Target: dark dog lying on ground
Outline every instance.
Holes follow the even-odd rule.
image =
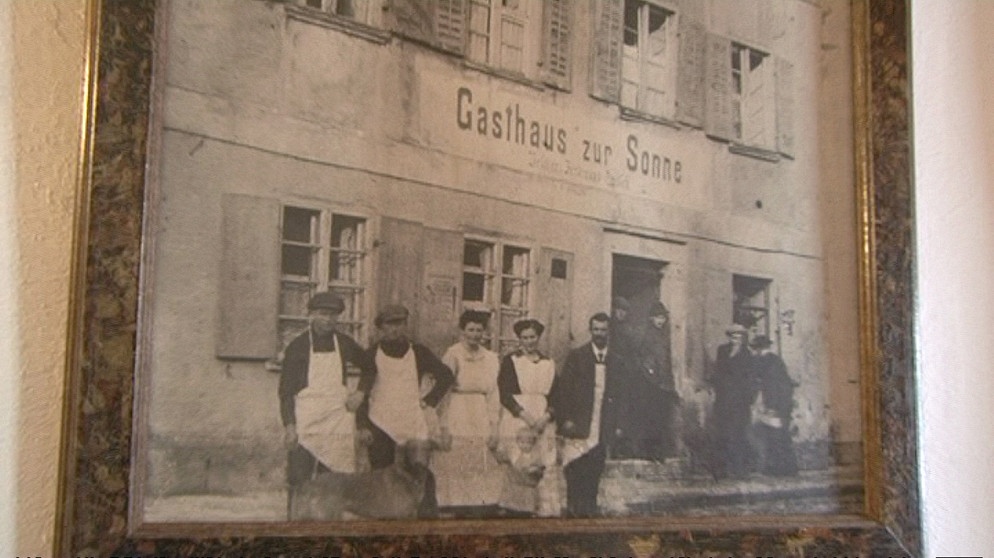
[[[437,515],[437,503],[435,495],[435,479],[428,467],[432,444],[427,441],[411,441],[398,448],[396,462],[391,466],[367,472],[351,474],[330,472],[321,474],[292,490],[289,508],[289,520],[335,520],[355,518],[416,518],[433,517]]]

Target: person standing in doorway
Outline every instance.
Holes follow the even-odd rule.
[[[669,312],[662,302],[656,301],[651,305],[647,326],[642,332],[635,347],[635,364],[626,403],[628,409],[626,425],[622,427],[632,441],[632,458],[660,461],[677,454],[677,422],[679,402],[672,365],[671,348],[671,329]]]
[[[758,392],[758,386],[753,357],[747,346],[748,330],[740,324],[734,324],[725,330],[729,341],[718,347],[711,382],[715,394],[712,417],[715,447],[713,468],[716,478],[731,477],[737,479],[745,478],[749,474],[753,458],[753,449],[749,439],[749,430],[751,423],[751,408]]]
[[[759,335],[749,344],[754,352],[759,394],[755,404],[757,409],[754,415],[754,427],[760,447],[759,469],[762,474],[773,476],[795,476],[799,470],[791,438],[791,416],[794,404],[793,397],[794,384],[781,357],[772,351],[772,341],[766,335]]]
[[[567,486],[567,517],[594,517],[598,515],[597,494],[606,459],[605,435],[614,425],[614,413],[625,363],[623,355],[619,355],[609,341],[611,320],[606,313],[598,313],[589,318],[590,341],[569,353],[558,378],[551,398],[556,410],[557,431],[563,441],[560,454]]]
[[[338,316],[346,309],[343,299],[335,293],[326,291],[313,294],[308,303],[309,328],[296,337],[285,349],[278,389],[281,418],[285,429],[284,438],[287,451],[287,478],[290,500],[295,489],[319,473],[331,471],[350,474],[356,470],[355,434],[356,430],[356,412],[364,397],[358,390],[359,376],[370,367],[363,350],[351,337],[336,330]]]

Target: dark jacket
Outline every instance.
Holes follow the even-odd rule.
[[[566,438],[583,439],[589,437],[593,415],[596,361],[591,343],[589,342],[570,351],[557,378],[549,400],[556,410],[555,417],[558,434]],[[608,432],[613,431],[616,419],[620,382],[623,377],[627,359],[609,346],[606,358],[605,387],[601,409],[600,435],[602,440],[606,439]],[[572,423],[572,428],[567,428],[567,423]]]
[[[295,424],[295,396],[307,386],[311,342],[309,329],[298,336],[289,344],[284,352],[284,357],[278,390],[281,418],[284,425]],[[364,371],[369,370],[371,365],[367,358],[365,351],[348,335],[335,332],[334,336],[342,361],[342,384],[346,380],[345,375],[346,363],[351,363]]]
[[[519,416],[523,410],[521,406],[513,396],[521,393],[516,370],[512,358],[512,353],[504,357],[501,361],[497,381],[500,400],[502,406],[515,417]],[[552,400],[547,398],[548,407],[546,412],[549,412],[550,416],[554,416],[554,406]],[[540,359],[549,360],[544,355],[540,355]],[[555,380],[554,380],[552,389],[554,389]]]

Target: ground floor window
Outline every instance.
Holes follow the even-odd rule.
[[[279,335],[283,346],[307,327],[307,302],[313,293],[330,289],[341,295],[345,302],[345,309],[339,318],[339,329],[360,341],[365,340],[367,278],[366,259],[367,222],[365,218],[336,213],[330,209],[284,205],[281,216],[281,274],[279,316]]]
[[[768,279],[736,274],[733,278],[733,322],[749,328],[753,336],[758,335],[770,336],[771,332],[770,313],[772,280]]]
[[[515,348],[517,342],[513,330],[514,322],[530,315],[531,259],[531,248],[483,239],[465,239],[463,252],[462,309],[477,309],[491,312],[490,337],[488,341],[490,348],[503,354]]]

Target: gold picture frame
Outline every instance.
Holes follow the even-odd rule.
[[[908,6],[905,0],[852,0],[856,183],[858,212],[859,304],[865,495],[863,514],[835,516],[649,518],[545,520],[521,519],[400,522],[385,530],[382,524],[357,522],[331,537],[321,524],[290,524],[277,535],[259,532],[252,524],[226,524],[222,531],[207,523],[189,528],[191,536],[177,539],[154,525],[137,525],[132,516],[136,349],[143,254],[156,239],[145,237],[143,222],[149,138],[149,112],[154,93],[152,70],[156,1],[92,0],[88,11],[90,36],[85,163],[75,260],[56,548],[59,556],[564,556],[917,556],[921,550],[914,367],[911,148],[909,87]]]

